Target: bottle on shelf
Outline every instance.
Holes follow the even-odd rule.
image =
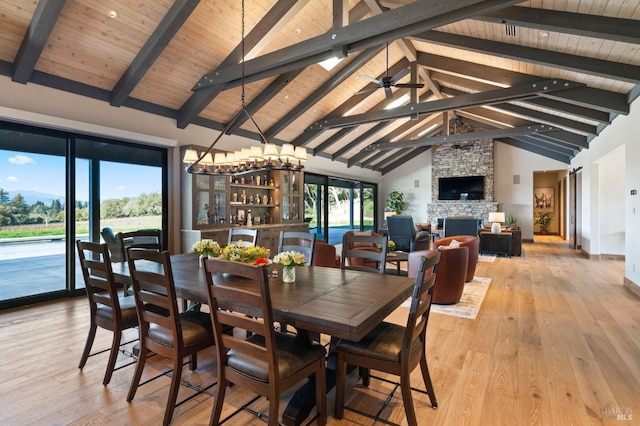
[[[247,226],[252,226],[253,224],[251,210],[248,210],[247,214],[246,223]]]

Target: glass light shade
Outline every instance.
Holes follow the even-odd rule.
[[[203,158],[201,161],[201,164],[209,166],[214,164],[212,155],[209,151]]]
[[[183,160],[184,163],[195,163],[198,159],[199,155],[195,149],[187,149],[185,152]]]
[[[219,153],[215,153],[214,158],[214,164],[219,166],[221,165],[225,165],[226,163],[226,154],[221,152],[217,152]]]
[[[263,154],[262,147],[260,146],[253,146],[250,148],[249,155],[249,160],[252,161],[261,161],[263,158]]]
[[[307,152],[305,147],[301,146],[296,146],[295,149],[294,154],[296,159],[301,162],[303,161],[307,161]]]
[[[294,145],[290,144],[284,144],[281,149],[280,156],[280,160],[286,163],[290,163],[291,161],[295,159],[295,149]]]
[[[271,143],[267,143],[264,147],[264,152],[263,156],[265,160],[270,161],[276,160],[279,159],[279,155],[277,146],[275,144]]]

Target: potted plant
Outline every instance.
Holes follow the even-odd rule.
[[[392,191],[389,195],[386,202],[386,211],[394,212],[397,214],[401,214],[407,204],[404,200],[404,196],[403,192],[399,191]]]
[[[509,212],[506,217],[506,222],[504,223],[508,226],[515,224],[517,220],[516,215],[511,212]]]
[[[552,222],[553,218],[549,212],[544,212],[542,213],[538,213],[536,216],[535,220],[535,224],[539,225],[540,227],[540,233],[544,235],[548,234],[549,227],[551,222]]]

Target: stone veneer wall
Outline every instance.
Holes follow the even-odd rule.
[[[486,219],[489,212],[497,211],[498,203],[493,201],[494,193],[494,172],[493,139],[482,139],[472,142],[436,146],[432,147],[432,188],[433,200],[427,207],[427,214],[431,221],[450,216],[469,216]],[[484,189],[485,201],[454,201],[438,200],[438,183],[440,177],[459,177],[462,176],[485,176]]]

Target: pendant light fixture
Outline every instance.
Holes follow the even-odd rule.
[[[244,0],[242,0],[241,14],[242,18],[241,51],[242,56],[241,63],[241,109],[216,138],[206,151],[199,153],[194,149],[186,149],[183,162],[188,164],[186,171],[192,174],[215,175],[235,175],[270,169],[279,170],[291,170],[298,171],[303,168],[303,162],[307,161],[307,153],[306,148],[284,143],[279,151],[276,144],[269,142],[251,115],[246,109],[245,100],[245,9]],[[246,115],[250,122],[255,126],[261,139],[262,145],[245,148],[232,152],[219,152],[213,153],[212,149],[222,136],[226,134],[242,114]]]

